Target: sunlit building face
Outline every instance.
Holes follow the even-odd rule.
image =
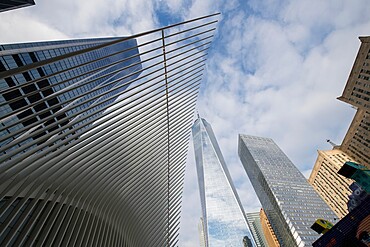
[[[239,141],[238,150],[241,161],[253,186],[271,225],[278,239],[279,243],[283,246],[311,246],[314,241],[321,236],[309,228],[317,218],[322,218],[332,221],[337,217],[334,213],[318,194],[299,170],[294,165],[284,153],[274,142],[272,139],[245,135],[239,135]]]
[[[202,118],[198,118],[193,125],[192,130],[194,142],[194,146],[197,168],[198,178],[204,223],[204,232],[206,236],[206,246],[243,246],[243,237],[247,235],[250,240],[252,238],[248,228],[242,207],[229,173],[225,162],[210,124]]]

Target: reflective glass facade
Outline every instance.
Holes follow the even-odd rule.
[[[244,212],[229,173],[225,162],[210,124],[202,118],[198,118],[195,122],[192,128],[193,139],[197,170],[202,210],[206,239],[206,246],[214,247],[221,246],[243,246],[243,237],[248,236],[250,240],[252,237],[248,228]]]
[[[200,217],[200,222],[199,220],[198,227],[199,239],[200,245],[198,246],[202,247],[204,247],[207,245],[205,245],[206,243],[204,231],[204,222],[202,217]]]
[[[196,101],[202,78],[207,53],[217,22],[218,13],[127,37],[31,43],[0,46],[0,110],[0,143],[0,246],[178,246],[178,242],[182,192],[188,146]]]
[[[1,121],[1,129],[0,136],[4,136],[8,133],[16,131],[20,134],[13,135],[6,139],[1,138],[0,145],[9,147],[5,152],[18,148],[25,144],[37,139],[41,140],[36,145],[46,140],[43,136],[70,123],[71,127],[60,132],[65,132],[72,128],[79,132],[88,127],[76,128],[97,118],[104,112],[99,110],[111,104],[128,85],[124,83],[136,78],[141,73],[133,73],[141,69],[140,58],[135,38],[130,40],[78,55],[50,64],[45,65],[16,75],[0,79],[0,89],[8,91],[0,95],[0,112],[1,116],[12,114]],[[97,46],[118,39],[116,38],[100,38],[96,39],[88,39],[42,42],[0,45],[0,72],[7,71],[39,62]],[[17,139],[26,135],[20,131],[25,127],[31,127],[27,134],[27,138],[21,141]],[[26,106],[36,102],[41,102],[31,107]],[[87,115],[91,115],[82,121],[78,121]],[[13,91],[7,89],[17,86]],[[127,50],[126,52],[115,53]]]
[[[239,135],[239,141],[238,150],[240,159],[255,190],[264,210],[279,241],[282,246],[311,246],[314,241],[321,236],[317,233],[309,228],[317,218],[322,218],[332,221],[336,216],[329,207],[317,193],[302,174],[282,151],[273,141],[272,139],[245,135]]]

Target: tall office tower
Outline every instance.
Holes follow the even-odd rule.
[[[323,218],[332,221],[336,216],[301,173],[275,143],[270,138],[266,138],[243,135],[239,135],[239,145],[238,150],[241,161],[255,190],[270,223],[279,241],[282,246],[311,246],[314,241],[319,237],[319,234],[309,228],[317,218]]]
[[[370,100],[370,36],[368,37],[360,37],[361,45],[359,50],[342,95],[338,99],[352,105],[357,108],[357,112],[341,145],[340,149],[352,157],[358,162],[370,168]]]
[[[173,246],[177,244],[185,163],[196,98],[200,85],[206,52],[213,36],[218,13],[128,37],[48,42],[2,46],[0,80],[1,101],[0,194],[0,246],[36,246]]]
[[[198,230],[200,243],[200,247],[204,247],[206,246],[206,242],[204,230],[204,222],[202,217],[201,216],[198,226]]]
[[[110,42],[116,42],[120,38],[101,38],[99,39],[89,39],[43,42],[19,44],[0,45],[0,73],[4,74],[2,81],[2,93],[0,97],[0,103],[3,119],[1,123],[1,149],[3,154],[12,150],[20,150],[34,140],[35,146],[42,144],[48,139],[47,135],[51,133],[61,134],[73,129],[77,132],[82,132],[91,125],[93,120],[97,120],[103,112],[105,106],[109,106],[128,87],[129,83],[140,74],[141,64],[136,41],[135,39],[129,39],[122,42],[104,46]],[[54,63],[47,63],[35,68],[10,76],[10,71],[39,63],[43,63],[46,59],[53,60],[58,56],[65,56],[83,51],[83,49],[93,49],[89,52],[82,53]],[[58,133],[57,130],[68,124],[72,125],[62,130]],[[28,132],[23,132],[24,128],[29,128]],[[7,134],[12,131],[12,135]]]
[[[272,247],[280,247],[280,245],[277,238],[275,233],[274,232],[268,219],[266,214],[262,208],[260,211],[260,217],[262,228],[262,230],[267,242],[267,246]]]
[[[252,234],[252,235],[257,247],[269,247],[269,246],[263,232],[261,222],[260,216],[260,212],[253,212],[251,213],[246,213],[247,221],[249,228]]]
[[[369,168],[370,168],[370,111],[364,109],[358,108],[356,113],[341,145],[339,149],[343,151],[353,158],[359,163]]]
[[[243,242],[243,237],[246,236],[250,239],[252,238],[247,225],[247,221],[240,201],[221,152],[211,126],[205,119],[198,117],[192,127],[192,131],[194,148],[197,170],[202,212],[204,223],[204,231],[206,239],[206,246],[241,246]]]
[[[353,183],[353,180],[346,178],[343,176],[338,174],[337,171],[342,167],[345,162],[355,160],[342,151],[337,149],[333,150],[325,151],[318,151],[318,157],[312,171],[308,181],[315,189],[340,219],[344,217],[348,212],[348,208],[347,206],[348,200],[348,196],[353,192],[349,189],[349,185]]]
[[[19,8],[35,5],[35,4],[34,0],[2,0],[0,3],[0,12],[2,12]]]

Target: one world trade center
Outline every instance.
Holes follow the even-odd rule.
[[[251,242],[253,241],[248,227],[245,214],[221,152],[211,126],[205,119],[198,117],[192,127],[193,139],[199,186],[203,221],[203,233],[205,246],[210,246],[214,247],[221,246],[243,246],[243,237],[244,239],[244,246],[256,246]]]

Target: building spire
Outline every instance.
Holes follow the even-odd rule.
[[[333,142],[329,139],[325,140],[333,146],[333,148],[337,146],[339,146]]]
[[[334,149],[338,149],[340,146],[341,145],[338,145],[333,142],[329,139],[325,140],[332,145],[333,149],[334,151]]]

